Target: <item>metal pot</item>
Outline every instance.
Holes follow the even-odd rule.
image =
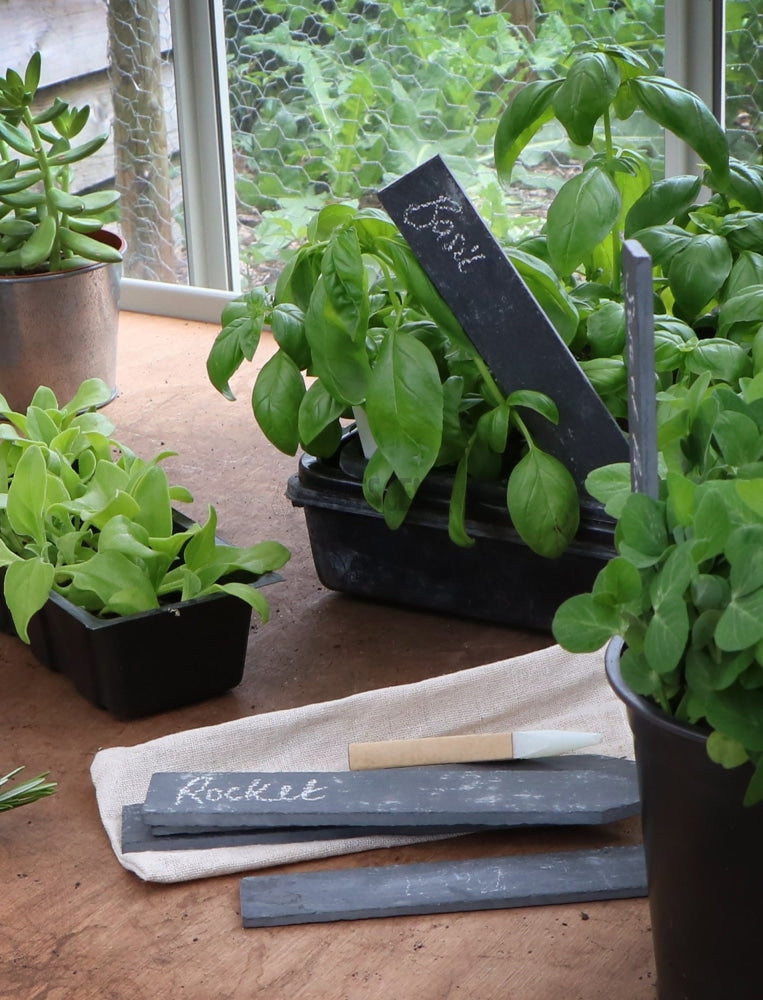
[[[94,263],[74,270],[19,276],[0,276],[0,391],[14,410],[24,412],[39,385],[51,387],[61,404],[72,398],[80,384],[87,378],[100,377],[116,393],[117,341],[121,264]],[[103,231],[97,237],[123,251],[126,244],[119,236]]]

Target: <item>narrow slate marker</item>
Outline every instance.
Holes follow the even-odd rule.
[[[657,436],[653,282],[651,257],[637,240],[625,240],[622,257],[625,293],[626,323],[626,348],[628,379],[628,413],[632,490],[654,498],[658,497],[658,459]]]
[[[515,762],[509,765],[433,766],[341,772],[226,772],[154,773],[142,810],[144,822],[155,828],[182,830],[221,828],[229,829],[319,826],[386,828],[415,827],[421,830],[464,825],[494,827],[606,823],[638,813],[639,799],[635,765],[632,761],[589,755],[569,758],[576,766],[557,767],[554,762]]]
[[[604,464],[629,461],[626,438],[523,280],[440,157],[436,156],[379,192],[380,201],[411,247],[417,259],[492,372],[502,391],[507,395],[518,389],[534,389],[548,394],[558,406],[559,420],[557,427],[532,412],[522,413],[540,445],[567,465],[582,494],[587,473]]]
[[[350,839],[383,835],[406,836],[420,836],[422,831],[416,827],[369,828],[365,827],[296,827],[240,830],[216,827],[196,828],[186,833],[173,827],[152,827],[144,822],[141,803],[123,806],[121,845],[123,853],[154,851],[194,850],[267,844],[283,844],[310,841]],[[478,832],[486,828],[470,826],[459,827],[427,828],[427,835],[453,836],[457,834]]]
[[[242,921],[244,928],[408,915],[441,913],[641,897],[647,894],[643,848],[634,846],[480,859],[320,871],[296,874],[246,876],[240,883]]]

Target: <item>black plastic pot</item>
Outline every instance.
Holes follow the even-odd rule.
[[[349,434],[333,459],[325,460],[306,455],[301,458],[297,474],[288,479],[287,495],[296,506],[303,507],[317,576],[326,587],[358,597],[530,629],[548,630],[557,607],[568,597],[590,589],[598,572],[613,555],[614,522],[593,504],[583,512],[577,537],[560,559],[548,559],[533,553],[517,535],[506,510],[505,486],[490,484],[470,489],[466,528],[475,541],[473,548],[457,547],[448,536],[448,507],[453,477],[439,471],[427,477],[402,525],[394,531],[387,527],[382,516],[367,504],[362,493],[363,458],[357,434]]]
[[[241,683],[245,664],[252,610],[244,601],[225,594],[216,594],[187,601],[167,604],[157,609],[126,616],[100,619],[52,591],[48,602],[29,622],[30,650],[43,665],[70,678],[78,692],[95,705],[125,719],[160,713],[222,694]],[[13,623],[4,600],[0,596],[0,630],[15,635]],[[254,585],[260,587],[282,579],[273,572],[258,579]],[[192,522],[176,512],[174,518],[177,525],[185,528]]]
[[[761,996],[760,949],[760,914],[763,885],[763,803],[747,808],[741,803],[752,772],[751,766],[727,770],[712,762],[706,752],[707,733],[676,721],[647,700],[634,694],[624,683],[619,666],[623,640],[613,640],[606,651],[606,672],[614,692],[625,703],[634,741],[642,804],[642,821],[659,1000],[757,1000]]]

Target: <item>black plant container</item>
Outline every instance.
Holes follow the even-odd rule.
[[[329,461],[306,455],[301,458],[297,474],[288,479],[287,494],[295,506],[303,507],[316,571],[324,586],[353,596],[518,627],[548,631],[557,607],[570,596],[590,589],[598,572],[614,554],[614,522],[594,505],[584,511],[577,537],[560,559],[547,559],[532,552],[517,535],[506,510],[505,486],[489,484],[471,490],[466,527],[476,543],[468,549],[455,545],[448,536],[448,507],[453,478],[439,471],[428,476],[402,525],[393,531],[365,501],[362,491],[363,458],[357,434],[347,434],[337,454]]]
[[[246,658],[252,608],[242,600],[222,593],[165,605],[160,608],[127,616],[100,619],[52,591],[48,602],[29,622],[30,650],[43,665],[70,678],[78,692],[96,706],[104,708],[118,718],[129,719],[170,710],[223,694],[241,682]],[[0,630],[16,634],[4,599],[0,603]],[[254,585],[260,587],[282,579],[272,572],[259,578]],[[176,512],[175,524],[185,529],[191,522]]]
[[[606,652],[606,673],[615,693],[625,704],[633,735],[642,803],[642,822],[648,881],[649,901],[659,1000],[757,1000],[761,995],[760,960],[760,906],[763,883],[763,804],[745,808],[742,800],[753,769],[748,765],[728,771],[711,761],[706,752],[707,732],[681,723],[626,687],[620,672],[621,639],[612,640]]]

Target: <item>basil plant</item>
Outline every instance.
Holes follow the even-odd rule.
[[[394,224],[379,212],[334,205],[324,208],[311,223],[308,236],[280,276],[274,291],[259,288],[224,308],[220,332],[208,357],[208,375],[216,388],[231,400],[230,376],[255,355],[264,325],[271,329],[278,348],[256,377],[252,393],[253,414],[268,439],[283,452],[294,455],[299,448],[325,458],[337,452],[345,427],[359,407],[364,413],[376,447],[365,468],[362,487],[367,501],[393,529],[402,523],[424,479],[435,468],[452,472],[448,531],[455,544],[473,545],[466,526],[469,481],[505,481],[508,513],[523,540],[541,556],[556,557],[564,551],[578,528],[579,502],[574,480],[564,465],[538,447],[523,418],[531,410],[555,424],[559,415],[552,399],[530,388],[504,395],[473,345],[435,289]],[[558,290],[546,265],[519,253],[516,264],[562,323],[570,316],[565,295]]]
[[[550,205],[542,231],[518,244],[522,251],[543,261],[553,272],[578,320],[558,329],[600,395],[617,418],[627,417],[627,387],[624,357],[625,309],[622,270],[622,241],[635,238],[650,254],[654,263],[656,358],[657,377],[663,389],[677,381],[691,382],[703,373],[736,389],[751,372],[752,335],[761,321],[759,303],[763,289],[763,167],[731,158],[725,134],[709,108],[694,93],[657,74],[638,52],[618,45],[592,42],[574,50],[566,77],[535,81],[520,89],[499,120],[494,143],[496,168],[505,183],[510,183],[521,152],[541,135],[543,126],[552,123],[565,131],[583,168],[562,184]],[[663,177],[663,158],[651,156],[650,142],[635,135],[617,142],[613,128],[614,120],[628,121],[636,113],[687,143],[697,156],[698,174]]]
[[[737,392],[703,374],[689,387],[677,384],[659,397],[658,440],[661,450],[660,495],[653,497],[631,492],[628,466],[610,466],[592,472],[587,485],[617,520],[615,538],[617,554],[600,572],[590,592],[574,596],[559,606],[553,622],[553,635],[563,647],[573,652],[596,651],[614,636],[622,636],[627,644],[620,665],[626,685],[681,721],[704,727],[709,733],[706,749],[713,760],[728,769],[750,762],[754,767],[745,802],[763,801],[763,567],[759,556],[763,545],[763,363]]]

